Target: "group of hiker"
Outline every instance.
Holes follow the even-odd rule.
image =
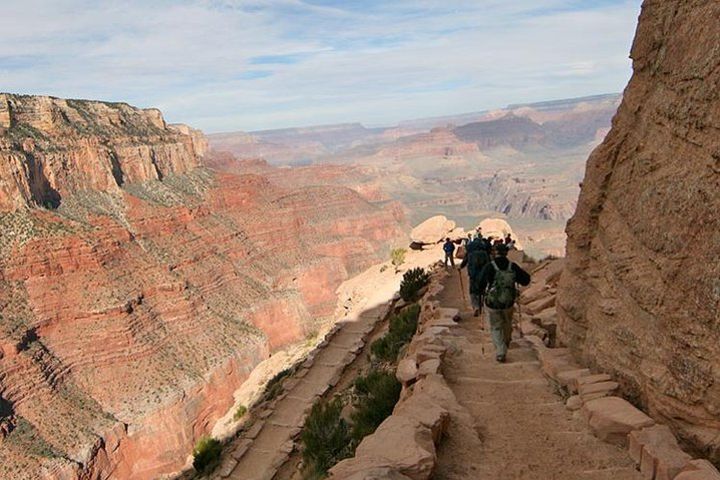
[[[479,227],[474,234],[469,234],[467,239],[464,239],[464,255],[459,269],[467,268],[469,280],[469,294],[475,317],[479,315],[485,306],[493,343],[496,349],[496,360],[503,364],[506,360],[507,352],[511,341],[514,307],[518,294],[517,285],[527,286],[530,282],[530,275],[518,265],[507,258],[508,252],[515,247],[515,242],[509,234],[503,239],[484,238]],[[454,266],[455,243],[448,237],[443,246],[445,254],[445,266]]]

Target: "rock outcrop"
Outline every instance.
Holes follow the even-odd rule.
[[[623,394],[669,425],[686,445],[694,446],[699,454],[720,462],[720,263],[716,260],[720,254],[720,195],[720,95],[720,50],[716,47],[720,32],[720,3],[670,0],[664,2],[645,0],[632,53],[634,73],[608,137],[589,159],[576,214],[568,224],[568,261],[560,284],[557,306],[561,340],[589,363],[611,373],[620,383]]]
[[[426,220],[412,230],[410,236],[412,241],[422,244],[433,244],[444,241],[456,228],[456,223],[446,217],[441,215],[437,215]],[[453,236],[453,240],[456,238]]]
[[[233,404],[233,394],[257,364],[277,349],[306,339],[320,319],[331,317],[336,306],[335,288],[350,275],[386,257],[390,245],[403,234],[392,212],[377,208],[349,189],[333,186],[290,188],[277,185],[260,175],[219,173],[200,167],[204,141],[199,133],[182,127],[167,128],[159,112],[118,104],[3,95],[0,99],[0,329],[0,478],[31,479],[119,478],[150,479],[182,468],[198,436],[208,433]]]

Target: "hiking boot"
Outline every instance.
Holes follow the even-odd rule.
[[[506,361],[506,356],[504,355],[497,355],[496,357],[496,361],[499,363],[505,363]]]

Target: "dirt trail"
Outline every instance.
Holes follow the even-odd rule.
[[[471,413],[474,432],[454,421],[439,450],[439,462],[434,478],[438,480],[494,479],[501,478],[516,480],[638,480],[642,478],[626,451],[601,441],[592,435],[583,419],[565,408],[562,397],[555,393],[541,371],[539,363],[528,342],[521,339],[514,340],[506,364],[498,364],[484,318],[474,318],[462,298],[458,274],[454,271],[445,281],[445,289],[439,296],[442,306],[460,309],[463,320],[458,331],[457,351],[446,359],[443,371],[458,400]]]

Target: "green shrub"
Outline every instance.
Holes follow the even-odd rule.
[[[202,473],[203,472],[211,471],[217,464],[219,460],[222,448],[221,442],[209,436],[203,436],[197,443],[193,451],[193,466],[195,470]]]
[[[405,260],[406,250],[401,248],[391,250],[391,261],[394,266],[397,267],[403,264]]]
[[[414,304],[390,319],[389,331],[381,338],[375,341],[371,345],[371,353],[377,358],[383,361],[393,362],[396,360],[401,348],[411,340],[417,329],[417,324],[420,311],[419,305]]]
[[[391,414],[400,396],[401,386],[393,373],[380,370],[372,370],[366,376],[358,377],[355,382],[354,387],[356,398],[354,405],[355,409],[351,416],[353,426],[351,434],[355,446],[366,436],[373,433],[382,422]]]
[[[399,292],[402,299],[409,302],[416,300],[420,290],[429,283],[430,276],[422,267],[418,267],[404,273]]]
[[[342,459],[350,457],[353,453],[350,434],[350,429],[346,421],[340,416],[344,405],[339,397],[327,402],[318,402],[313,406],[304,426],[300,439],[303,446],[303,458],[305,465],[304,474],[305,478],[323,478],[329,469]]]
[[[243,405],[239,405],[233,416],[234,420],[237,421],[244,417],[247,412],[247,407]]]
[[[268,401],[272,400],[282,393],[284,390],[282,383],[285,377],[286,377],[293,373],[293,368],[288,368],[276,374],[267,384],[264,391],[263,398],[264,400]]]

